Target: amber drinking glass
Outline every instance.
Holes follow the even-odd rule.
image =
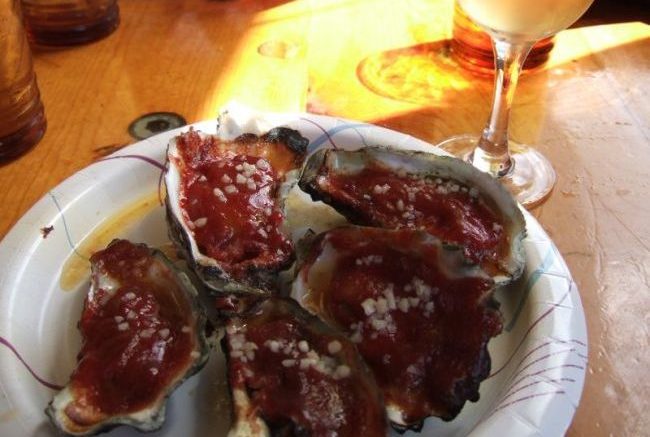
[[[119,12],[117,0],[22,0],[23,9],[27,29],[31,40],[36,44],[48,46],[63,46],[81,44],[97,40],[109,35],[119,26]]]
[[[31,53],[21,18],[19,0],[0,0],[0,160],[11,159],[26,151],[40,140],[46,130],[46,122],[35,75],[33,70]]]
[[[475,167],[492,175],[506,185],[521,204],[530,207],[542,202],[550,193],[555,183],[556,175],[550,162],[534,148],[509,141],[508,128],[510,111],[519,75],[523,64],[532,47],[539,41],[551,36],[575,22],[588,8],[594,0],[471,0],[458,0],[465,14],[490,35],[495,55],[495,81],[492,108],[487,124],[480,137],[465,135],[449,139],[439,144],[441,148],[472,163]]]

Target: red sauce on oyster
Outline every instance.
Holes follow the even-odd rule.
[[[78,365],[71,377],[70,387],[76,400],[65,408],[67,415],[80,424],[103,420],[108,416],[124,414],[140,410],[162,399],[167,393],[169,387],[196,359],[194,349],[197,343],[195,335],[195,322],[190,305],[176,281],[144,245],[136,245],[120,239],[92,256],[94,290],[87,295],[79,326],[84,341],[78,357]]]
[[[459,276],[445,272],[438,264],[439,246],[421,244],[423,232],[407,230],[395,231],[365,228],[342,228],[329,232],[312,255],[311,263],[302,273],[310,292],[305,302],[308,307],[346,331],[373,372],[383,393],[387,405],[398,405],[406,424],[415,424],[430,415],[451,419],[459,412],[465,401],[478,399],[478,384],[489,374],[490,362],[486,347],[487,341],[502,330],[502,322],[498,311],[486,305],[493,285],[492,279],[474,276]],[[330,259],[325,271],[322,266],[311,268],[321,255]]]
[[[358,223],[384,227],[397,228],[423,229],[447,242],[465,245],[465,256],[475,262],[489,261],[496,264],[502,250],[507,253],[509,245],[507,233],[503,229],[502,222],[479,196],[477,188],[465,186],[450,179],[434,178],[425,178],[420,175],[400,174],[392,170],[373,164],[356,174],[319,176],[318,185],[336,202],[351,206],[359,219]]]
[[[302,431],[311,436],[373,436],[385,435],[386,423],[381,398],[375,387],[371,387],[361,374],[358,355],[353,345],[341,335],[330,335],[314,331],[289,313],[276,313],[248,319],[244,324],[233,323],[228,327],[229,365],[230,383],[234,390],[245,390],[251,398],[251,409],[263,419],[271,429],[288,427],[298,434]]]
[[[224,142],[211,137],[202,139],[196,132],[191,131],[178,137],[178,147],[183,159],[177,164],[181,170],[181,193],[180,204],[187,225],[193,233],[200,252],[220,262],[236,278],[244,278],[249,270],[259,265],[283,264],[291,259],[293,247],[292,242],[279,230],[284,217],[275,199],[281,177],[294,165],[294,155],[283,146],[275,143],[265,142],[255,136],[232,142]]]

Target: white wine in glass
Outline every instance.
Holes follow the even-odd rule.
[[[515,90],[521,68],[531,48],[536,42],[571,26],[588,8],[594,0],[458,0],[461,7],[467,15],[490,35],[495,53],[495,81],[493,105],[487,124],[480,137],[465,135],[451,138],[439,144],[442,149],[469,161],[476,167],[498,178],[508,187],[519,202],[526,206],[531,207],[541,202],[551,191],[557,177],[550,162],[535,149],[508,140],[508,121]]]

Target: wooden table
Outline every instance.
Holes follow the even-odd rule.
[[[451,1],[335,0],[290,1],[268,0],[213,1],[203,0],[121,0],[121,25],[111,37],[89,45],[59,50],[36,49],[35,67],[48,119],[48,132],[37,147],[18,160],[0,166],[0,239],[30,206],[51,188],[98,157],[133,141],[126,131],[131,120],[151,111],[175,111],[191,122],[212,118],[223,104],[233,99],[263,109],[286,111],[306,110],[377,123],[434,143],[455,133],[478,132],[487,116],[492,80],[477,78],[425,57],[401,65],[407,47],[443,48],[450,31]],[[532,212],[556,243],[568,263],[581,292],[589,328],[589,365],[584,393],[569,435],[639,435],[648,434],[650,398],[649,357],[650,263],[650,25],[632,21],[594,25],[600,21],[588,20],[560,34],[546,69],[523,76],[512,117],[512,137],[538,146],[554,164],[560,178],[551,198]],[[388,63],[395,73],[410,72],[409,80],[381,73],[376,67]]]

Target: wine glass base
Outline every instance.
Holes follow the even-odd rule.
[[[534,148],[511,141],[509,141],[509,152],[512,160],[512,164],[508,173],[498,179],[513,195],[520,204],[529,209],[539,205],[550,195],[557,179],[556,174],[550,162],[539,152]],[[468,162],[472,163],[473,152],[478,142],[478,137],[470,134],[453,137],[438,144],[437,146],[449,153]]]

